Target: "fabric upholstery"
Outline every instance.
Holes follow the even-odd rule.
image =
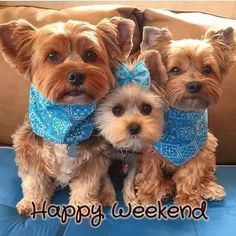
[[[235,224],[236,220],[236,190],[235,186],[236,172],[236,167],[218,167],[217,174],[218,182],[224,186],[228,196],[222,202],[213,202],[209,203],[206,213],[209,219],[207,221],[203,219],[198,220],[188,219],[183,220],[179,219],[160,220],[156,219],[135,219],[131,217],[127,219],[115,219],[111,216],[111,212],[109,208],[105,208],[104,211],[106,218],[98,228],[92,228],[86,218],[81,224],[76,224],[73,218],[69,220],[66,224],[60,224],[60,220],[56,218],[43,220],[40,216],[35,221],[28,217],[20,216],[16,211],[15,205],[22,198],[21,185],[21,181],[17,174],[17,169],[14,161],[15,151],[11,148],[0,148],[0,236],[17,236],[21,235],[28,236],[69,236],[73,235],[92,236],[114,236],[122,235],[126,236],[130,235],[143,236],[143,235],[150,236],[156,235],[167,236],[175,235],[176,236],[199,236],[197,235],[206,236],[212,235],[217,236],[236,236],[236,230]],[[67,188],[56,191],[53,198],[52,203],[59,205],[68,203],[69,192]],[[119,203],[119,207],[124,208],[124,204],[120,193],[121,189],[121,183],[115,180],[115,185],[119,193],[117,200]]]

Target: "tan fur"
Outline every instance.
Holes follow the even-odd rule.
[[[234,59],[235,47],[234,34],[232,28],[216,31],[209,30],[204,36],[202,40],[185,39],[176,41],[172,40],[172,35],[168,30],[150,27],[144,28],[144,39],[140,46],[145,60],[145,54],[155,51],[161,55],[166,71],[168,78],[163,84],[162,78],[157,78],[153,64],[146,60],[146,63],[152,66],[151,76],[155,81],[165,92],[167,101],[171,107],[184,111],[198,111],[204,109],[218,102],[222,93],[222,88],[221,83],[228,73]],[[142,156],[139,161],[138,170],[136,177],[136,182],[137,196],[142,204],[155,204],[157,200],[163,200],[171,194],[174,198],[175,203],[182,205],[188,204],[192,206],[198,206],[203,199],[212,200],[219,200],[223,199],[225,195],[224,188],[216,183],[215,173],[216,167],[216,160],[215,153],[217,145],[217,139],[209,132],[208,137],[204,145],[196,156],[189,161],[179,167],[174,165],[168,161],[155,150],[147,150]],[[186,85],[193,81],[201,83],[202,87],[199,93],[193,96],[187,89]],[[203,74],[203,69],[206,65],[211,67],[212,71],[207,74]],[[176,74],[171,71],[174,67],[178,67],[180,72]]]
[[[46,98],[58,103],[79,104],[85,104],[89,102],[96,102],[103,98],[114,85],[114,78],[112,72],[114,66],[124,61],[132,48],[132,37],[134,29],[134,22],[120,17],[102,20],[95,26],[85,22],[75,21],[70,21],[63,23],[54,23],[37,29],[25,20],[14,21],[0,25],[0,46],[4,56],[11,65],[30,79],[36,89],[40,91]],[[16,151],[16,161],[22,181],[23,198],[17,205],[18,213],[28,216],[32,210],[32,201],[36,204],[37,209],[41,207],[44,200],[49,203],[57,185],[69,185],[71,190],[70,199],[70,204],[74,205],[83,204],[90,206],[104,201],[105,205],[110,204],[115,200],[115,191],[107,191],[104,187],[100,190],[102,179],[107,173],[110,160],[107,152],[108,146],[95,132],[90,139],[78,145],[78,158],[72,158],[67,155],[67,145],[51,143],[36,135],[32,130],[26,114],[25,122],[16,132],[13,137],[14,146]],[[76,87],[68,82],[67,75],[74,70],[86,73],[86,81],[81,85]],[[94,61],[88,61],[85,57],[88,50],[98,55]],[[53,52],[57,52],[59,59],[55,62],[50,61],[48,55]],[[81,95],[75,96],[69,94],[75,90],[80,90]],[[104,198],[100,198],[99,191],[104,191],[102,194],[109,194]]]
[[[95,136],[90,140],[81,144],[78,148],[78,152],[81,155],[77,158],[72,158],[67,155],[67,145],[53,144],[35,135],[31,129],[27,119],[22,127],[18,129],[14,136],[14,146],[16,150],[16,162],[19,168],[19,175],[22,179],[22,187],[24,198],[17,206],[20,214],[29,214],[32,207],[32,201],[34,201],[36,205],[40,206],[45,199],[49,202],[55,187],[59,185],[63,187],[69,184],[71,191],[70,204],[76,205],[81,204],[85,204],[90,205],[99,203],[98,197],[98,193],[100,186],[101,177],[106,173],[109,165],[109,160],[106,153],[107,148],[102,139]]]
[[[164,169],[166,169],[173,172],[176,169],[170,163],[165,161],[159,154],[152,148],[147,149],[140,158],[138,163],[138,167],[137,174],[135,180],[135,187],[137,192],[136,194],[138,199],[142,205],[150,205],[154,204],[159,200],[164,200],[173,195],[175,188],[174,182],[170,179],[167,179],[164,173]]]
[[[100,190],[99,195],[100,202],[101,202],[103,206],[111,206],[116,200],[116,195],[115,190],[111,181],[109,174],[108,173],[104,176],[103,176]]]
[[[123,197],[126,204],[138,205],[138,201],[135,194],[134,182],[136,171],[136,163],[139,156],[138,152],[142,152],[151,145],[154,140],[158,140],[161,136],[163,125],[163,118],[165,103],[160,96],[157,95],[150,91],[145,91],[136,84],[132,84],[132,83],[121,88],[114,89],[109,95],[107,95],[98,108],[95,114],[95,119],[96,125],[101,134],[112,146],[110,149],[110,155],[111,159],[117,159],[128,162],[129,167],[128,174],[124,182],[123,193]],[[135,135],[130,134],[128,126],[134,123],[140,125],[140,132]],[[146,115],[142,113],[142,108],[144,104],[148,104],[152,106],[152,111]],[[116,116],[112,111],[117,105],[121,106],[124,112],[120,116]],[[107,186],[107,190],[112,187]]]

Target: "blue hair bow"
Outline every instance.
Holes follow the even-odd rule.
[[[150,74],[144,62],[145,61],[141,61],[135,65],[133,70],[132,71],[128,70],[127,66],[125,64],[121,64],[120,66],[115,69],[114,74],[116,81],[118,86],[122,86],[121,87],[130,83],[133,82],[137,84],[141,87],[147,90],[150,88],[151,81]]]

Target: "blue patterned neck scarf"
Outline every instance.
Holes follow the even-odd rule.
[[[154,143],[154,148],[163,156],[172,163],[178,166],[182,165],[196,155],[203,146],[207,138],[208,130],[208,117],[207,110],[196,112],[189,112],[179,111],[175,109],[171,108],[165,112],[165,128],[163,136],[159,142]]]
[[[137,84],[141,87],[147,90],[150,88],[151,81],[150,76],[150,74],[144,62],[145,61],[139,61],[134,67],[132,71],[128,70],[127,66],[125,64],[121,64],[120,66],[115,69],[114,74],[117,84],[120,87],[124,86],[132,82],[136,83]]]
[[[38,91],[31,84],[30,90],[29,113],[29,120],[32,128],[35,133],[39,136],[51,142],[59,144],[76,144],[88,139],[91,135],[94,129],[94,125],[93,114],[96,107],[95,103],[84,105],[70,104],[57,104],[43,97],[41,93]]]

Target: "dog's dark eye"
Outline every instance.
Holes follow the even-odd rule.
[[[202,73],[206,75],[208,75],[212,73],[212,68],[209,66],[204,66],[202,70]]]
[[[87,62],[95,62],[97,59],[97,54],[94,52],[90,50],[86,51],[83,57],[86,63]]]
[[[112,113],[116,116],[118,117],[123,115],[124,113],[124,108],[119,104],[118,104],[112,108]]]
[[[174,75],[179,75],[180,73],[180,68],[176,67],[174,67],[169,71]]]
[[[141,113],[144,115],[150,115],[150,114],[152,111],[152,106],[150,104],[144,103],[143,105],[142,103],[141,109]]]
[[[52,63],[58,63],[60,61],[60,57],[58,52],[54,51],[52,52],[50,52],[47,57],[48,61]]]

